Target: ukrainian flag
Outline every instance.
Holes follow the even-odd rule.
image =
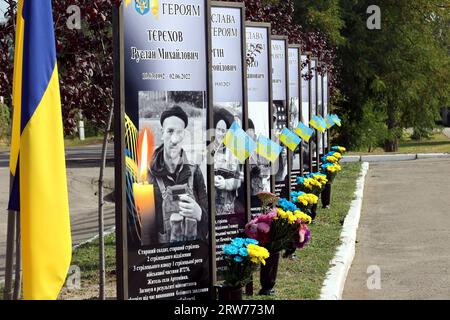
[[[336,114],[332,114],[332,116],[334,123],[340,127],[341,127],[341,120]]]
[[[324,122],[322,118],[318,116],[313,116],[313,117],[310,122],[310,125],[317,130],[322,133],[324,133],[326,130],[326,123],[324,126]]]
[[[314,132],[314,130],[310,128],[301,122],[300,121],[296,129],[294,130],[297,135],[307,142],[309,142],[309,141],[312,136]]]
[[[301,141],[300,137],[295,134],[290,130],[288,128],[284,128],[281,133],[279,138],[281,142],[293,152],[294,152],[297,147],[300,143]]]
[[[23,299],[56,299],[65,281],[71,259],[72,250],[65,162],[61,104],[57,65],[51,0],[19,0],[18,6],[13,87],[13,104],[14,108],[12,138],[10,157],[10,168],[13,179],[13,187],[11,192],[9,206],[10,210],[20,211],[23,279]]]
[[[330,115],[326,115],[325,119],[326,123],[327,130],[328,129],[329,129],[335,125],[335,123],[332,116]]]
[[[268,138],[264,136],[260,136],[258,139],[257,146],[257,153],[267,159],[267,160],[271,162],[275,162],[279,156],[283,148],[278,144]]]
[[[241,128],[237,122],[234,122],[228,131],[224,139],[223,143],[233,154],[241,163],[245,163],[246,159],[254,152],[256,148],[256,144],[245,131]]]

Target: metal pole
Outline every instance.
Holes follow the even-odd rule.
[[[13,298],[14,300],[18,300],[20,299],[22,280],[21,265],[22,267],[21,256],[21,231],[20,216],[20,212],[17,212],[15,216],[16,224],[16,252],[15,273],[15,277],[14,294]]]
[[[16,227],[16,212],[10,210],[8,211],[7,234],[6,261],[5,262],[5,281],[4,296],[4,300],[12,300],[13,296],[13,289],[12,284],[13,270],[14,262],[13,264],[14,248],[14,243]],[[13,0],[8,1],[10,16],[11,20],[12,18],[13,28],[15,28],[15,24],[13,16]],[[10,174],[10,191],[12,187],[13,178]],[[11,113],[11,118],[12,118],[14,110]]]
[[[16,215],[14,211],[8,211],[7,238],[6,256],[5,267],[5,279],[4,296],[4,300],[12,300],[13,296],[13,289],[12,285],[13,269],[14,244],[15,234],[16,226],[15,228],[16,219],[15,215]]]

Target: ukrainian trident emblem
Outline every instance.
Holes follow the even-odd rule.
[[[142,15],[149,13],[150,9],[150,0],[135,0],[135,7],[136,11]]]

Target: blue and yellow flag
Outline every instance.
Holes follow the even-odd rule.
[[[300,143],[301,141],[300,137],[295,134],[290,130],[288,128],[284,128],[281,133],[279,138],[281,142],[293,152],[294,152],[297,147]]]
[[[257,147],[256,144],[244,130],[240,126],[237,122],[234,122],[228,131],[224,139],[223,143],[233,154],[243,164],[247,158],[255,151]]]
[[[257,153],[265,158],[269,161],[271,162],[275,162],[279,156],[283,148],[278,144],[268,138],[264,136],[260,136],[258,139],[257,146]]]
[[[339,126],[340,128],[341,126],[341,120],[336,114],[332,114],[331,116],[335,124]]]
[[[324,133],[326,130],[326,124],[324,124],[323,118],[320,117],[315,115],[310,121],[310,125],[317,130],[322,133]]]
[[[13,89],[13,105],[14,109],[10,161],[10,170],[13,177],[13,183],[9,204],[9,210],[20,211],[23,281],[23,299],[56,299],[64,283],[70,265],[72,249],[66,173],[61,104],[57,65],[51,0],[19,0],[18,4]]]
[[[326,123],[327,130],[328,129],[329,129],[335,125],[335,123],[332,116],[330,115],[326,115],[325,119]]]
[[[297,127],[294,131],[299,137],[307,142],[309,142],[309,141],[312,136],[314,132],[314,130],[310,128],[301,122],[300,121]]]

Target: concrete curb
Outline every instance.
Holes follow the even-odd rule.
[[[72,250],[74,251],[80,247],[86,244],[90,243],[100,237],[99,236],[98,234],[76,245],[72,246]],[[104,237],[105,237],[115,232],[116,228],[115,226],[110,228],[109,229],[104,231]]]
[[[405,154],[383,155],[374,155],[352,156],[343,156],[341,163],[356,162],[375,162],[398,161],[408,161],[422,159],[445,158],[450,158],[450,153],[423,153],[421,154]]]
[[[354,194],[354,199],[351,204],[349,211],[343,225],[340,239],[342,244],[338,247],[334,257],[330,262],[331,267],[327,273],[326,277],[321,290],[320,300],[341,300],[347,275],[353,260],[355,253],[355,248],[356,236],[360,218],[364,190],[365,178],[369,168],[369,163],[365,161],[362,165],[361,172],[356,184],[356,190]]]
[[[450,154],[446,153],[432,153],[428,154],[417,154],[417,159],[422,159],[439,158],[450,158]]]

